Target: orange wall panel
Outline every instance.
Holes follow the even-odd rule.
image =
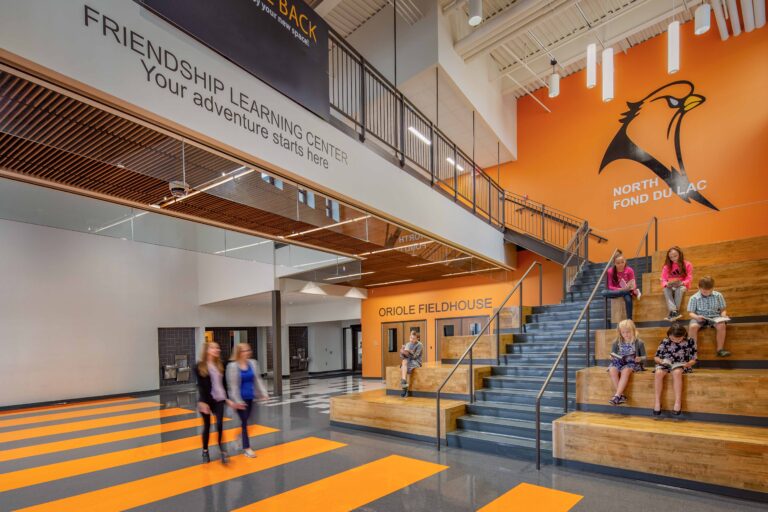
[[[562,266],[526,251],[520,251],[518,255],[518,267],[516,271],[507,273],[507,278],[503,281],[494,280],[488,276],[479,275],[369,289],[368,298],[362,301],[361,314],[363,345],[363,377],[380,377],[382,352],[381,323],[415,320],[427,320],[427,336],[421,340],[425,345],[428,361],[435,361],[435,319],[492,314],[492,309],[498,307],[514,285],[534,261],[541,261],[543,265],[543,304],[558,303],[562,298]],[[492,308],[476,309],[438,313],[419,312],[418,304],[466,301],[491,298]],[[523,304],[528,306],[539,305],[538,270],[534,270],[526,279],[523,285]],[[406,314],[389,314],[386,309],[399,307],[404,307]],[[516,293],[508,305],[515,306],[520,303]],[[409,305],[414,305],[414,314],[407,313]]]
[[[551,100],[542,88],[535,95],[553,110],[549,114],[527,96],[518,103],[519,160],[502,166],[501,184],[507,189],[588,220],[596,231],[610,240],[608,244],[590,246],[592,258],[605,261],[616,246],[633,256],[650,217],[660,218],[660,246],[701,244],[768,234],[768,102],[768,29],[760,29],[721,41],[715,26],[704,36],[694,36],[692,22],[681,26],[681,71],[671,76],[666,73],[666,35],[659,36],[615,56],[615,100],[602,103],[600,86],[587,90],[584,70],[562,80],[560,96]],[[704,188],[698,192],[720,210],[713,210],[695,201],[685,202],[661,179],[655,184],[653,171],[639,162],[625,159],[611,162],[598,174],[606,150],[621,126],[620,119],[629,110],[628,102],[638,102],[655,90],[681,79],[694,85],[692,93],[705,97],[704,102],[684,112],[680,125],[679,147],[688,179]],[[664,98],[649,98],[627,125],[627,135],[639,147],[668,167],[677,163],[673,129],[667,138],[667,129],[676,109]],[[691,92],[684,83],[660,91],[682,100]]]

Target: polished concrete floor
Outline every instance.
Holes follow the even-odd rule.
[[[637,511],[654,510],[698,512],[766,510],[762,504],[550,466],[537,471],[532,463],[450,448],[437,452],[431,444],[329,426],[328,402],[331,395],[382,387],[380,382],[351,377],[317,380],[285,381],[285,395],[254,408],[250,442],[259,455],[251,460],[239,454],[239,422],[231,412],[224,428],[231,460],[225,467],[218,460],[213,433],[210,464],[200,464],[199,417],[194,413],[195,395],[191,389],[168,390],[153,396],[42,408],[37,410],[0,412],[0,510],[136,510],[156,511],[297,510],[432,511],[511,510],[544,512],[557,511]]]

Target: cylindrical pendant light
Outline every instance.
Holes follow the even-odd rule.
[[[695,35],[701,35],[709,31],[711,27],[711,6],[707,3],[702,3],[695,11]]]
[[[755,28],[762,28],[766,23],[766,19],[765,0],[753,0],[755,16]]]
[[[483,5],[482,0],[469,0],[469,15],[468,22],[470,26],[475,26],[479,25],[482,21],[483,17]]]
[[[680,67],[680,22],[675,20],[669,24],[667,33],[668,43],[668,73],[673,74],[679,71]]]
[[[611,101],[614,97],[614,68],[613,57],[614,55],[613,48],[605,48],[602,53],[602,100],[605,102]]]
[[[731,23],[732,31],[734,36],[738,36],[741,32],[741,28],[739,18],[738,10],[736,0],[727,0],[727,4],[728,12]]]
[[[723,41],[727,40],[729,36],[724,14],[722,0],[712,0],[712,7],[720,36]]]
[[[552,73],[549,78],[549,91],[548,96],[551,98],[558,97],[560,90],[560,75],[556,71],[555,67],[558,62],[554,59],[551,60],[552,69]]]
[[[752,0],[741,0],[741,7],[742,15],[744,23],[744,31],[749,32],[753,31],[755,27],[755,20],[753,8]]]
[[[596,76],[597,57],[596,56],[596,44],[593,43],[588,45],[587,50],[587,65],[586,84],[588,89],[595,88],[597,79]]]

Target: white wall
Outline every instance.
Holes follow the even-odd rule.
[[[198,269],[212,263],[231,263],[240,269],[243,261],[108,237],[0,220],[0,325],[2,329],[3,356],[0,360],[2,382],[15,384],[0,386],[0,406],[158,389],[159,384],[158,327],[194,327],[267,325],[271,321],[268,308],[237,306],[198,306]]]
[[[308,325],[308,350],[310,359],[308,371],[311,373],[332,371],[342,369],[342,326],[341,322],[323,322]]]

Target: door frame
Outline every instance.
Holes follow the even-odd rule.
[[[463,323],[460,321],[469,318],[477,318],[481,317],[487,321],[491,315],[468,315],[466,316],[444,317],[435,319],[435,330],[436,356],[435,360],[440,362],[441,358],[441,349],[440,345],[441,345],[438,341],[438,332],[439,334],[438,322],[442,321],[459,320],[459,334],[454,334],[457,336],[466,335],[463,332]]]

